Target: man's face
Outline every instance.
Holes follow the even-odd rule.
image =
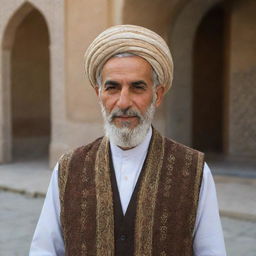
[[[126,127],[130,129],[134,129],[139,125],[153,101],[153,95],[155,99],[154,104],[157,108],[162,101],[164,90],[163,86],[158,86],[154,91],[152,77],[152,67],[147,61],[140,57],[136,56],[132,56],[130,57],[114,57],[107,61],[102,70],[102,87],[100,92],[96,88],[96,92],[99,97],[107,115],[110,116],[110,122],[116,126],[116,128],[121,128]]]

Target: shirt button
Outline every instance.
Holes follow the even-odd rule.
[[[128,178],[128,177],[126,176],[124,177],[127,182]]]
[[[125,241],[127,238],[128,237],[124,234],[122,234],[121,236],[120,234],[120,239],[121,241]]]

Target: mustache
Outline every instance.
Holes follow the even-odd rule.
[[[110,122],[116,117],[124,116],[131,117],[136,117],[140,119],[140,121],[143,117],[139,111],[131,108],[127,108],[129,109],[116,109],[111,112],[108,117],[108,118]]]

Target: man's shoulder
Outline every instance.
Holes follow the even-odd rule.
[[[189,153],[204,155],[204,153],[200,151],[186,145],[176,141],[167,137],[164,137],[166,147],[169,147],[174,149],[177,150]]]

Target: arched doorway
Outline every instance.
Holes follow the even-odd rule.
[[[195,34],[193,58],[193,65],[192,114],[192,139],[193,147],[204,152],[219,153],[223,153],[223,116],[224,72],[224,38],[225,16],[224,11],[220,4],[210,10],[203,18]]]
[[[169,33],[169,41],[171,42],[172,48],[171,48],[174,61],[174,84],[171,92],[167,98],[168,100],[166,116],[167,124],[167,135],[184,144],[189,146],[193,146],[193,134],[192,130],[193,124],[192,104],[193,92],[193,57],[195,36],[198,27],[206,13],[218,4],[222,2],[221,0],[203,1],[205,0],[190,0],[178,12]]]
[[[3,58],[2,60],[4,72],[3,81],[3,87],[6,92],[5,107],[3,121],[5,128],[3,133],[6,139],[5,144],[5,154],[1,161],[4,162],[12,160],[31,160],[37,158],[48,158],[48,151],[50,136],[50,76],[49,72],[50,66],[49,61],[49,35],[47,25],[43,16],[33,5],[26,3],[13,15],[6,28],[3,44]]]

